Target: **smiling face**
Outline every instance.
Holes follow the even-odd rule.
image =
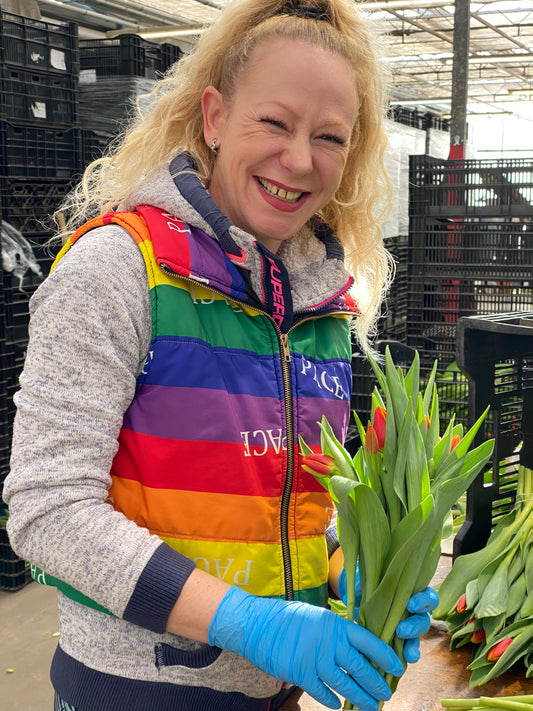
[[[284,38],[267,39],[253,49],[231,97],[224,97],[213,87],[207,87],[202,98],[205,140],[208,144],[216,136],[218,152],[209,185],[209,192],[233,224],[250,233],[274,253],[282,242],[293,235],[332,198],[340,184],[348,153],[358,105],[352,68],[344,57],[315,47],[308,43]]]

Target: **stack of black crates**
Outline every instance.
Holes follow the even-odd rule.
[[[492,525],[508,512],[516,497],[518,469],[520,465],[533,468],[533,310],[497,314],[461,317],[457,324],[457,363],[468,376],[469,423],[473,424],[488,406],[489,412],[475,440],[475,445],[490,437],[494,437],[495,443],[492,459],[485,468],[484,475],[477,478],[468,491],[465,521],[454,540],[454,555],[469,553],[484,545],[490,534]]]
[[[441,420],[446,423],[453,415],[457,421],[469,426],[481,407],[475,398],[482,385],[493,394],[484,401],[492,407],[481,436],[496,438],[495,457],[468,495],[469,516],[474,517],[473,508],[477,510],[479,523],[456,541],[454,554],[460,554],[464,538],[464,552],[483,545],[492,524],[512,505],[521,443],[523,383],[532,383],[531,342],[523,353],[486,353],[487,344],[495,337],[495,327],[483,340],[478,334],[469,340],[466,353],[463,341],[466,326],[458,330],[458,324],[473,318],[479,330],[493,317],[501,327],[502,318],[508,325],[526,313],[530,321],[533,308],[533,161],[524,159],[506,160],[448,160],[416,155],[410,157],[409,236],[405,247],[399,251],[400,238],[389,245],[398,262],[397,276],[387,299],[379,327],[378,348],[383,351],[388,343],[398,365],[408,367],[416,350],[420,354],[422,376],[427,375],[437,359]],[[376,380],[368,364],[360,354],[353,353],[354,383],[352,405],[364,421],[370,417],[371,395]],[[472,382],[476,337],[481,350],[475,375],[478,384]]]
[[[407,342],[446,365],[455,360],[457,320],[462,316],[490,314],[528,309],[533,306],[533,162],[526,160],[482,160],[444,161],[424,156],[410,156],[410,217],[408,321],[410,325]]]
[[[13,395],[17,388],[27,346],[30,296],[49,270],[52,259],[47,243],[52,235],[46,221],[68,191],[72,178],[81,171],[81,148],[78,115],[78,93],[79,55],[77,27],[75,23],[57,24],[25,17],[0,10],[0,124],[1,142],[0,165],[0,191],[3,265],[0,288],[0,504],[3,482],[8,472],[14,410]],[[0,589],[17,590],[29,581],[28,565],[16,556],[10,548],[2,519],[0,523]],[[4,259],[9,250],[7,224],[19,232],[28,247],[35,269],[26,269],[23,275]]]
[[[506,160],[440,160],[423,156],[410,156],[410,211],[408,308],[407,313],[408,329],[407,344],[418,349],[423,358],[423,367],[428,370],[436,358],[439,363],[439,372],[443,372],[441,400],[458,419],[466,423],[468,414],[468,384],[463,374],[454,367],[457,359],[457,322],[461,317],[496,314],[533,309],[533,161],[524,159]]]
[[[125,34],[116,38],[87,40],[80,40],[80,117],[82,129],[83,160],[85,164],[101,156],[106,147],[126,124],[135,111],[135,104],[137,97],[150,92],[158,79],[162,78],[167,70],[182,57],[182,51],[178,46],[168,43],[155,43],[145,40],[137,35]]]
[[[81,170],[81,149],[78,113],[78,91],[79,57],[77,25],[73,23],[55,24],[0,11],[1,116],[2,152],[0,159],[0,184],[2,208],[2,218],[40,246],[49,233],[43,226],[43,216],[52,213],[67,191],[71,180]]]

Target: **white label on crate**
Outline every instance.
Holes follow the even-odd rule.
[[[65,52],[55,49],[50,49],[50,63],[53,68],[65,71],[67,70],[65,58]]]
[[[96,69],[84,69],[79,71],[79,84],[85,84],[96,83],[97,79]]]
[[[32,52],[30,56],[31,62],[35,64],[42,64],[45,58],[44,55],[37,52]]]
[[[31,106],[31,112],[34,118],[45,119],[47,118],[46,104],[43,102],[34,102]]]

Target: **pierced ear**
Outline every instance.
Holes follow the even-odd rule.
[[[209,86],[202,92],[201,103],[203,116],[204,130],[204,138],[208,147],[214,137],[220,137],[224,112],[224,103],[222,95],[214,86]]]

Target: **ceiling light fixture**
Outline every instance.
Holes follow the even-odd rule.
[[[533,85],[532,87],[524,89],[510,89],[509,88],[508,93],[512,95],[533,95]]]

